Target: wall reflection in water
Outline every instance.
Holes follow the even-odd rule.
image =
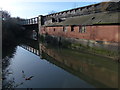
[[[50,47],[46,45],[44,45],[40,43],[39,46],[42,58],[43,58],[56,65],[66,70],[71,73],[88,82],[92,84],[97,87],[109,87],[114,88],[118,87],[118,63],[109,58],[102,57],[78,51],[68,49],[58,48]]]

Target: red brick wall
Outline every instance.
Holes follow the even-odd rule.
[[[80,26],[74,26],[74,31],[71,31],[71,26],[65,26],[67,30],[68,31],[63,31],[63,26],[51,27],[41,27],[41,29],[40,33],[43,34],[48,33],[50,35],[60,36],[74,38],[87,39],[92,40],[103,41],[107,41],[118,42],[118,33],[120,34],[118,31],[118,27],[119,29],[120,27],[119,25],[98,25],[94,26],[86,26],[86,32],[84,33],[79,32],[79,27],[82,27]]]

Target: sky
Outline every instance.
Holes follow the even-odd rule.
[[[10,12],[11,16],[14,17],[18,17],[16,16],[27,19],[30,18],[37,17],[39,15],[46,15],[50,13],[52,11],[58,12],[71,9],[84,6],[92,4],[98,3],[104,0],[92,0],[94,1],[90,0],[57,0],[59,1],[53,0],[49,0],[51,1],[45,0],[1,0],[0,3],[0,9],[4,10],[8,10],[6,11]]]

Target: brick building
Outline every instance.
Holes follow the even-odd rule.
[[[120,5],[119,7],[120,2],[103,2],[101,3],[100,3],[83,7],[77,8],[70,10],[60,12],[44,16],[39,16],[39,17],[41,21],[39,21],[39,33],[40,35],[44,35],[47,34],[52,36],[57,37],[68,39],[73,41],[73,40],[78,43],[94,47],[98,47],[110,49],[112,48],[110,47],[114,48],[113,51],[118,46],[118,42],[120,41],[118,36],[120,35],[120,23],[119,19],[120,9]],[[102,45],[101,43],[102,41]]]

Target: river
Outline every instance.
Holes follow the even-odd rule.
[[[59,47],[50,45],[46,43],[42,43],[34,40],[23,40],[18,44],[12,47],[5,47],[3,55],[3,88],[117,88],[118,86],[118,67],[119,63],[109,58],[99,56],[87,53],[83,51],[76,50]]]

